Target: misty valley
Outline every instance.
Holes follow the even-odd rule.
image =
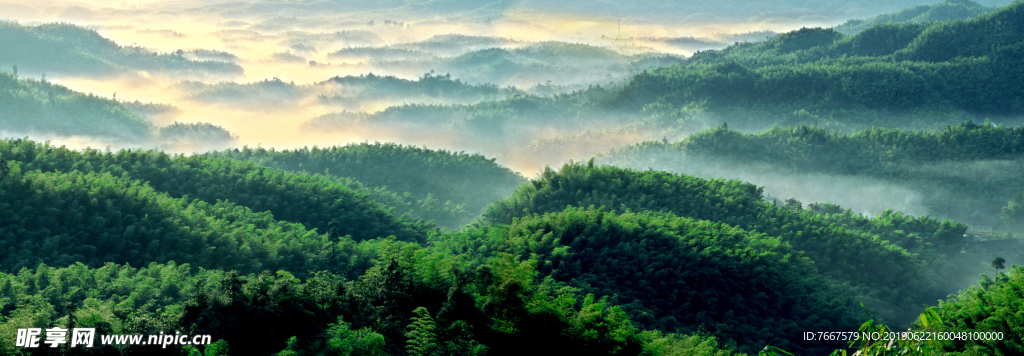
[[[0,355],[500,355],[1024,355],[1024,12],[1023,0],[791,1],[782,3],[613,0],[601,2],[424,0],[361,2],[260,0],[130,1],[114,4],[11,0],[0,6]]]

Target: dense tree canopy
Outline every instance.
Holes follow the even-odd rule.
[[[599,158],[601,162],[627,167],[666,170],[696,174],[701,170],[699,162],[714,162],[733,167],[752,167],[760,164],[782,172],[797,173],[821,173],[835,176],[868,177],[901,184],[921,193],[923,205],[933,214],[979,225],[998,225],[1001,210],[1024,183],[1019,173],[1024,165],[1024,129],[966,122],[940,130],[922,130],[918,131],[875,128],[844,134],[820,127],[800,126],[789,128],[776,127],[765,132],[745,134],[722,127],[698,132],[676,143],[646,142],[613,151]]]
[[[484,222],[511,223],[515,219],[543,213],[560,211],[567,206],[602,206],[620,211],[672,213],[679,216],[724,223],[751,231],[779,237],[812,260],[819,272],[836,280],[865,288],[859,296],[874,307],[886,310],[887,317],[906,318],[916,315],[916,306],[933,302],[956,289],[947,280],[964,272],[947,263],[944,252],[949,252],[949,246],[957,244],[966,227],[952,222],[939,223],[928,221],[918,224],[919,233],[911,235],[894,225],[877,224],[872,228],[884,231],[893,241],[882,239],[855,219],[834,215],[829,219],[812,213],[764,202],[759,187],[733,180],[709,180],[657,171],[635,171],[607,166],[596,167],[591,164],[568,164],[558,171],[546,170],[540,178],[522,187],[505,200],[494,203],[484,216]],[[912,240],[931,247],[917,248],[912,253],[898,244]],[[906,219],[885,216],[878,218],[897,221]]]
[[[124,150],[114,153],[88,149],[81,152],[19,139],[0,141],[0,156],[8,160],[22,162],[23,171],[38,170],[45,172],[69,172],[74,171],[108,173],[142,181],[158,191],[165,192],[171,197],[197,199],[213,204],[226,200],[258,212],[268,211],[277,219],[300,223],[321,233],[331,232],[336,236],[351,235],[356,241],[394,235],[403,240],[424,240],[429,229],[423,222],[394,216],[382,206],[353,191],[343,184],[326,178],[304,174],[293,174],[276,169],[257,166],[253,163],[226,158],[195,156],[173,156],[157,151]]]

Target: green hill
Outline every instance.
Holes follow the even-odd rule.
[[[919,306],[933,303],[958,287],[950,281],[959,281],[964,271],[948,260],[948,253],[958,252],[959,242],[967,226],[947,221],[878,217],[893,224],[881,229],[888,234],[865,230],[852,221],[843,228],[842,215],[833,215],[832,220],[794,206],[777,206],[763,200],[761,188],[734,180],[708,180],[656,171],[634,171],[608,166],[595,167],[590,165],[570,164],[558,171],[546,170],[540,178],[522,187],[505,200],[495,202],[484,216],[483,222],[511,223],[517,218],[563,210],[567,206],[583,207],[600,206],[620,211],[671,213],[678,216],[723,223],[750,231],[778,237],[811,260],[819,272],[839,284],[846,283],[857,290],[857,297],[889,319],[906,320],[917,315]],[[907,225],[904,231],[894,222]]]
[[[520,175],[478,154],[469,154],[399,145],[377,143],[373,144],[364,143],[320,148],[316,147],[291,150],[274,151],[260,148],[224,151],[212,154],[242,160],[249,160],[263,166],[296,172],[320,173],[331,176],[348,177],[370,187],[387,189],[400,194],[408,193],[425,204],[446,204],[463,206],[467,213],[443,218],[437,221],[439,225],[453,228],[471,221],[492,201],[504,197],[525,181]]]
[[[991,12],[993,8],[987,7],[970,0],[945,0],[940,3],[932,5],[921,5],[901,10],[893,13],[885,14],[862,20],[851,20],[833,28],[837,31],[846,34],[855,34],[881,24],[908,23],[923,24],[942,21],[962,20],[971,18]]]
[[[171,156],[163,152],[123,150],[115,153],[94,150],[74,151],[65,148],[39,144],[20,140],[0,140],[0,158],[21,162],[23,171],[40,170],[44,172],[70,172],[74,171],[104,173],[142,181],[157,190],[175,198],[199,199],[210,204],[223,200],[249,208],[257,212],[270,212],[275,219],[301,223],[308,229],[316,229],[321,233],[331,232],[335,236],[351,235],[352,239],[363,240],[393,235],[402,240],[423,241],[429,229],[420,221],[396,217],[380,205],[353,191],[343,184],[327,178],[302,174],[294,174],[233,159],[196,156]]]
[[[140,116],[113,100],[73,91],[65,87],[47,82],[19,78],[13,74],[0,72],[0,130],[21,134],[30,133],[45,133],[63,135],[78,135],[93,136],[132,141],[148,138],[153,132],[154,128]]]
[[[302,275],[311,270],[326,269],[346,273],[359,258],[351,239],[336,243],[297,224],[276,221],[270,213],[260,213],[223,201],[212,205],[202,201],[172,198],[136,180],[114,177],[108,173],[102,174],[21,172],[21,168],[10,162],[10,172],[4,175],[0,208],[4,216],[0,236],[0,245],[7,252],[0,264],[7,273],[42,264],[65,266],[81,263],[95,268],[111,263],[143,266],[152,262],[176,262],[209,269],[237,270],[243,273],[283,269]],[[363,257],[362,270],[368,261]]]
[[[841,178],[866,178],[900,186],[919,195],[924,209],[933,215],[979,225],[998,226],[1001,210],[1024,184],[1019,173],[1024,152],[1024,129],[1000,127],[989,124],[962,123],[942,130],[923,130],[917,131],[876,128],[844,134],[817,127],[800,126],[790,129],[777,127],[765,132],[746,134],[720,127],[695,133],[676,143],[647,142],[613,151],[598,158],[600,162],[630,168],[664,170],[701,176],[733,176],[750,172],[772,172],[772,176],[822,174],[834,180]],[[777,182],[766,179],[764,184],[786,185],[784,178]],[[846,196],[849,202],[861,198],[853,196]]]
[[[65,23],[54,23],[35,26],[20,25],[15,22],[2,21],[0,25],[0,64],[17,66],[24,72],[39,74],[58,74],[88,77],[108,77],[129,74],[139,71],[200,75],[233,75],[242,73],[242,68],[234,63],[207,60],[199,61],[188,59],[184,51],[161,54],[139,47],[119,45],[99,35],[96,31]]]
[[[1020,49],[1024,42],[1019,35],[1024,25],[1024,3],[1017,2],[993,12],[966,20],[918,24],[890,24],[877,26],[856,35],[848,36],[829,29],[804,29],[783,34],[763,42],[738,44],[720,51],[708,51],[695,54],[687,64],[660,68],[638,75],[623,92],[627,102],[643,106],[653,102],[677,108],[703,103],[708,108],[725,110],[764,110],[777,116],[803,108],[821,116],[821,121],[853,121],[858,124],[893,126],[912,126],[917,119],[926,125],[944,122],[927,117],[930,112],[941,120],[943,111],[961,112],[976,115],[1018,115],[1024,112],[1024,104],[1019,97],[1010,94],[1024,90],[1020,82],[1012,79],[1023,70]],[[864,113],[902,113],[898,122],[882,122],[889,117],[864,115]],[[738,122],[751,123],[751,119],[737,118]]]
[[[509,226],[493,226],[451,237],[447,244],[435,242],[438,246],[473,252],[507,253],[538,260],[538,273],[587,293],[609,297],[610,302],[622,306],[633,322],[645,328],[673,332],[709,334],[738,347],[742,352],[754,352],[769,344],[798,353],[826,353],[837,344],[805,342],[796,337],[801,331],[820,328],[842,330],[854,328],[858,325],[853,291],[818,274],[813,261],[781,239],[747,231],[718,222],[682,218],[669,214],[610,213],[592,207],[588,209],[569,208],[564,211],[514,219]]]

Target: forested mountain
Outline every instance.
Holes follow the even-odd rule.
[[[677,56],[653,53],[634,55],[624,55],[610,49],[589,45],[550,41],[546,41],[515,48],[490,48],[469,52],[440,61],[431,66],[442,72],[458,73],[458,77],[470,83],[505,83],[520,86],[534,85],[549,82],[562,85],[575,84],[603,84],[615,80],[626,79],[630,76],[643,70],[658,66],[680,63],[684,60]]]
[[[210,204],[203,201],[169,197],[140,182],[105,174],[22,172],[16,165],[3,178],[3,230],[0,234],[0,242],[6,252],[1,264],[5,271],[13,273],[23,268],[45,264],[63,266],[80,263],[97,268],[111,262],[141,266],[153,262],[164,263],[174,261],[208,269],[235,270],[241,273],[254,273],[265,270],[287,270],[302,276],[312,270],[332,270],[343,273],[352,270],[355,277],[368,266],[368,258],[357,253],[353,240],[332,241],[329,236],[309,231],[299,224],[278,222],[268,212],[258,213],[226,201]]]
[[[385,59],[396,61],[419,60],[428,60],[437,58],[434,54],[411,49],[388,47],[346,47],[327,54],[327,58],[331,60],[346,63],[353,61],[375,61]]]
[[[4,161],[2,206],[8,274],[0,274],[1,330],[41,324],[94,326],[105,334],[152,333],[172,329],[218,336],[218,344],[195,349],[211,354],[267,354],[279,350],[301,354],[326,350],[354,353],[418,354],[419,350],[462,355],[522,354],[538,342],[559,346],[552,353],[585,351],[589,354],[658,355],[688,352],[719,355],[756,351],[768,344],[800,353],[822,354],[842,344],[801,340],[801,331],[811,328],[850,330],[862,322],[857,301],[892,323],[907,319],[922,304],[933,304],[963,272],[949,253],[957,253],[965,225],[889,213],[870,220],[830,206],[775,205],[765,201],[759,187],[739,182],[575,164],[547,172],[502,201],[494,203],[475,227],[457,232],[411,238],[429,245],[372,238],[425,230],[400,219],[383,232],[373,220],[378,207],[347,191],[342,182],[321,176],[296,175],[224,157],[164,155],[156,152],[77,152],[24,141],[5,141],[0,150]],[[366,144],[320,150],[250,152],[247,157],[269,163],[314,165],[328,157],[404,157],[426,169],[445,158],[486,173],[489,159],[399,146]],[[105,353],[122,354],[159,350],[102,346]],[[14,349],[5,335],[2,347],[13,355],[25,349]],[[199,268],[233,269],[248,276]],[[956,303],[974,303],[969,292]],[[168,354],[193,350],[175,345]],[[337,201],[331,208],[313,199]]]
[[[932,5],[921,5],[905,9],[892,13],[861,20],[851,20],[833,28],[837,31],[846,34],[856,34],[876,25],[896,23],[910,23],[923,24],[941,21],[960,20],[967,19],[991,12],[994,8],[987,7],[970,0],[945,0],[940,3]]]
[[[415,81],[405,80],[387,76],[376,76],[371,73],[364,76],[357,76],[335,77],[317,84],[322,87],[329,88],[327,92],[319,94],[317,100],[322,104],[357,102],[364,99],[396,101],[401,100],[425,100],[422,98],[435,98],[442,101],[460,103],[471,103],[489,100],[496,100],[523,92],[512,87],[500,88],[492,84],[484,84],[470,85],[457,79],[452,80],[450,74],[440,75],[425,74]]]
[[[460,80],[473,85],[482,85],[486,84],[524,88],[539,85],[559,85],[575,88],[624,80],[641,71],[659,66],[681,63],[685,60],[679,56],[654,52],[652,48],[637,48],[638,54],[625,54],[620,51],[596,45],[555,41],[528,42],[511,40],[505,38],[457,35],[441,35],[423,41],[376,47],[359,47],[343,48],[328,55],[329,64],[363,65],[374,70],[407,73],[418,71],[425,72],[449,73]]]
[[[339,112],[318,116],[303,123],[299,129],[310,132],[335,132],[343,130],[372,130],[400,134],[413,131],[417,135],[445,135],[449,140],[470,145],[493,147],[512,147],[523,146],[535,140],[547,138],[554,133],[579,133],[586,130],[601,130],[611,125],[623,125],[639,119],[640,115],[632,111],[617,108],[607,103],[619,93],[616,89],[593,86],[588,90],[550,96],[528,95],[517,95],[503,100],[482,102],[468,105],[441,105],[411,104],[389,107],[373,114],[358,112]]]
[[[811,259],[778,238],[710,221],[678,217],[672,214],[608,213],[609,204],[598,210],[592,206],[588,209],[569,208],[561,212],[517,218],[507,226],[492,226],[449,236],[446,242],[435,242],[435,246],[454,249],[458,253],[510,253],[537,261],[540,274],[588,293],[610,297],[609,301],[622,306],[633,322],[642,327],[670,332],[705,333],[716,336],[745,352],[756,352],[768,343],[796,352],[825,353],[837,346],[827,343],[803,342],[785,335],[798,331],[819,328],[847,329],[859,323],[854,307],[854,290],[844,285],[837,285],[817,272]]]
[[[350,237],[377,235],[372,226],[373,205],[344,205],[361,219],[354,222],[338,215],[321,234],[280,218],[299,219],[310,212],[278,214],[255,211],[232,202],[247,202],[241,184],[256,190],[254,197],[270,203],[269,197],[301,194],[315,185],[305,176],[282,177],[282,172],[226,158],[171,157],[153,152],[106,154],[94,151],[76,152],[23,141],[4,142],[0,202],[3,209],[3,231],[10,274],[0,274],[1,330],[10,330],[39,324],[96,327],[101,334],[152,333],[174,329],[196,334],[217,335],[218,343],[201,347],[207,355],[268,354],[276,350],[304,353],[335,349],[340,352],[401,354],[419,349],[464,355],[515,355],[532,349],[535,341],[555,346],[552,352],[580,351],[597,354],[661,354],[676,345],[699,345],[704,350],[716,350],[713,338],[639,332],[618,307],[545,282],[538,285],[534,262],[506,254],[481,256],[484,262],[392,240],[373,240],[357,244]],[[166,349],[97,345],[107,354],[179,354],[196,348],[176,346]],[[190,188],[173,182],[186,177],[205,189],[179,199],[157,189],[179,193]],[[340,204],[360,197],[337,198],[341,188],[322,187],[315,192]],[[267,189],[265,175],[296,183],[286,190]],[[13,347],[11,335],[2,335],[2,348],[10,355],[32,350]],[[209,196],[213,190],[220,200],[213,205],[191,196]],[[196,267],[264,273],[244,276]],[[203,171],[226,177],[219,184]],[[141,270],[113,263],[149,265]],[[34,270],[21,267],[38,263]]]
[[[878,128],[843,134],[818,127],[799,126],[791,129],[778,127],[757,134],[745,134],[722,127],[695,133],[676,143],[648,142],[613,151],[599,158],[599,162],[640,169],[656,169],[708,177],[741,176],[766,186],[768,190],[782,192],[785,184],[800,184],[800,176],[819,174],[829,177],[833,184],[853,189],[870,184],[853,182],[852,178],[868,178],[898,186],[919,196],[922,208],[930,214],[979,225],[999,226],[1002,209],[1024,186],[1020,172],[1024,169],[1024,129],[1000,127],[989,124],[962,123],[942,130],[913,131]],[[864,197],[848,196],[839,198],[854,203]],[[894,195],[890,204],[901,204]],[[837,183],[843,178],[848,184]]]
[[[158,134],[165,145],[173,147],[183,145],[189,145],[202,143],[231,144],[238,138],[222,127],[206,123],[197,123],[187,124],[175,122],[175,123],[159,129]]]
[[[183,98],[201,102],[226,104],[231,106],[278,108],[285,104],[294,105],[309,103],[355,109],[378,103],[405,102],[440,103],[474,103],[486,100],[496,100],[524,92],[513,88],[500,88],[492,84],[471,85],[448,75],[434,75],[427,73],[415,80],[408,80],[390,76],[381,76],[370,73],[365,75],[337,77],[306,85],[298,85],[293,82],[285,82],[277,78],[244,84],[229,82],[210,84],[194,81],[176,83],[173,88],[183,93]]]
[[[698,52],[691,58],[659,55],[654,48],[715,45],[677,30],[720,23],[759,23],[830,23],[924,2],[881,4],[811,0],[789,1],[785,10],[754,2],[685,3],[614,0],[599,3],[455,0],[352,2],[261,1],[139,6],[127,3],[101,14],[82,6],[48,8],[56,16],[88,14],[120,36],[222,44],[223,50],[183,50],[167,54],[117,44],[77,25],[0,23],[0,131],[26,138],[0,141],[0,355],[312,355],[475,356],[532,355],[725,356],[942,354],[995,356],[1024,354],[1020,311],[1024,270],[1019,235],[1024,229],[1024,129],[1013,124],[1023,121],[1024,1],[989,9],[1001,0],[950,0],[831,28],[713,36],[723,49]],[[95,327],[98,341],[117,335],[210,335],[210,345],[119,345],[22,347],[26,327],[49,331]],[[133,88],[147,99],[177,95],[181,102],[162,104],[108,100],[33,78],[46,72],[74,87]],[[834,335],[856,331],[954,332],[952,341],[846,342]],[[253,123],[245,114],[256,116],[276,148],[223,128]],[[158,149],[68,149],[67,138]],[[181,31],[104,19],[124,15],[136,22],[185,18]],[[268,80],[244,83],[215,81],[241,72],[242,64]],[[564,16],[566,11],[621,16],[621,33],[610,32],[614,19]],[[351,142],[352,137],[389,142],[293,148],[325,142]],[[212,142],[240,147],[187,155],[168,153],[204,151]],[[222,115],[235,123],[196,123],[196,117]],[[501,163],[525,172],[552,164],[529,181]],[[318,115],[294,132],[295,115]],[[598,45],[563,41],[592,38]],[[433,16],[443,9],[459,15]]]
[[[478,51],[493,48],[514,48],[527,44],[524,42],[505,37],[483,36],[474,36],[458,34],[447,34],[443,35],[436,35],[422,41],[407,43],[402,43],[389,46],[389,48],[400,49],[429,53],[435,56],[442,57],[453,57],[470,52]]]
[[[77,135],[94,136],[131,141],[146,137],[152,133],[153,127],[138,115],[113,100],[73,91],[65,87],[48,82],[20,78],[12,73],[0,72],[0,131],[18,134],[33,133],[50,133],[62,135]]]
[[[76,151],[20,140],[0,140],[0,157],[10,161],[20,162],[23,171],[38,170],[45,172],[87,172],[106,173],[141,181],[157,190],[175,198],[197,199],[213,204],[226,200],[259,212],[269,211],[274,218],[303,224],[308,229],[340,236],[351,235],[352,239],[363,240],[393,235],[403,240],[424,241],[428,230],[422,222],[395,217],[380,205],[351,190],[343,184],[327,178],[302,174],[293,174],[272,168],[260,167],[253,163],[230,159],[196,156],[172,156],[158,151],[124,150],[114,153],[95,150]]]
[[[624,91],[626,101],[638,106],[657,104],[677,109],[698,104],[737,113],[744,109],[779,113],[805,109],[813,114],[800,119],[827,124],[837,121],[848,121],[845,125],[924,126],[949,123],[942,112],[1000,116],[1019,115],[1024,111],[1024,102],[1012,93],[1024,91],[1016,76],[1024,70],[1020,49],[1024,42],[1018,34],[1024,29],[1024,2],[1018,2],[991,13],[967,20],[919,24],[889,24],[876,26],[850,37],[834,30],[807,28],[783,34],[763,42],[738,44],[720,51],[708,51],[695,54],[687,64],[660,68],[638,75]],[[753,124],[754,119],[736,115],[736,123]]]
[[[472,221],[492,201],[504,197],[525,181],[520,175],[480,155],[475,155],[392,144],[364,143],[322,148],[318,147],[279,151],[246,148],[212,153],[212,155],[252,161],[262,166],[277,168],[285,171],[318,173],[330,176],[347,177],[373,188],[385,188],[399,194],[408,194],[425,204],[450,205],[460,206],[465,213],[438,221],[439,225],[453,228]]]
[[[846,35],[830,29],[809,28],[782,34],[762,42],[737,44],[722,50],[700,52],[681,64],[659,67],[639,73],[622,85],[594,86],[568,93],[545,96],[526,95],[468,105],[439,105],[413,104],[394,106],[375,113],[339,112],[314,117],[300,127],[307,132],[384,132],[390,137],[412,138],[421,134],[444,135],[460,147],[470,147],[496,155],[504,147],[536,147],[531,151],[514,153],[541,153],[564,159],[582,158],[601,151],[581,149],[586,156],[562,154],[575,148],[563,143],[585,137],[591,141],[627,146],[622,140],[674,139],[725,122],[740,130],[765,130],[777,125],[791,127],[804,123],[848,132],[872,127],[934,129],[988,117],[1011,124],[1020,121],[1024,104],[1017,92],[1024,92],[1017,75],[1023,71],[1021,52],[1024,3],[1018,2],[972,19],[921,24],[889,24],[876,26],[856,35]],[[504,51],[490,50],[499,59]]]
[[[237,138],[222,127],[206,123],[185,124],[176,122],[160,128],[152,121],[162,121],[176,112],[177,108],[164,104],[144,104],[140,102],[123,102],[74,91],[48,81],[19,78],[15,74],[0,72],[0,132],[10,136],[41,135],[45,137],[85,137],[123,146],[135,146],[140,145],[185,151],[202,151],[221,148],[232,143]]]
[[[139,47],[119,45],[99,35],[96,31],[65,23],[56,23],[33,26],[24,26],[14,22],[2,21],[0,25],[0,62],[7,66],[18,66],[23,73],[42,74],[58,74],[83,77],[110,77],[131,74],[137,71],[205,76],[210,75],[233,75],[242,73],[242,68],[235,64],[218,60],[195,60],[187,58],[184,51],[161,54]]]
[[[385,248],[387,260],[355,281],[324,271],[301,281],[285,271],[245,276],[213,270],[191,271],[188,265],[150,264],[142,269],[110,264],[94,269],[78,264],[58,269],[42,265],[33,270],[25,269],[16,274],[0,273],[0,299],[5,317],[0,329],[7,331],[41,322],[96,327],[98,335],[155,334],[172,328],[198,335],[218,335],[214,345],[156,347],[95,345],[97,353],[175,355],[195,353],[210,355],[245,354],[314,354],[324,352],[371,355],[396,354],[518,355],[523,353],[554,354],[578,352],[613,355],[669,355],[684,349],[723,356],[732,354],[718,348],[713,337],[666,335],[636,330],[619,308],[589,296],[581,299],[569,290],[553,291],[550,285],[533,282],[533,265],[504,254],[483,267],[470,281],[453,279],[458,259],[424,251],[414,246],[398,244]],[[27,349],[13,347],[10,333],[2,335],[4,354],[24,354]],[[539,352],[536,341],[548,346]]]
[[[959,287],[950,283],[975,273],[958,267],[947,258],[958,252],[966,226],[950,221],[884,216],[876,218],[890,223],[866,225],[854,217],[838,214],[827,218],[802,210],[800,206],[777,206],[764,201],[760,188],[733,180],[708,180],[656,171],[641,172],[606,166],[570,164],[557,171],[548,170],[538,179],[522,187],[505,200],[494,203],[484,216],[483,222],[511,223],[517,218],[561,210],[568,206],[602,206],[619,211],[671,213],[678,216],[723,223],[743,229],[778,237],[811,260],[820,273],[840,283],[847,283],[858,290],[856,297],[888,318],[898,320],[916,315],[921,304],[931,304]]]

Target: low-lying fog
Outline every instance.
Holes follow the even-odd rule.
[[[764,4],[712,4],[676,1],[645,8],[629,2],[605,3],[589,8],[566,2],[497,1],[483,5],[455,0],[428,3],[404,2],[374,8],[355,4],[339,5],[321,1],[194,2],[124,1],[103,7],[68,1],[0,2],[0,14],[24,27],[60,21],[96,30],[99,35],[135,52],[131,60],[108,67],[117,72],[76,71],[76,62],[57,67],[0,60],[0,70],[11,72],[17,65],[20,77],[37,78],[124,103],[162,104],[137,110],[157,128],[177,123],[208,123],[226,129],[232,136],[221,142],[113,142],[91,137],[5,130],[6,135],[24,135],[73,147],[154,147],[182,151],[218,149],[243,145],[282,148],[370,141],[386,141],[485,154],[530,177],[541,169],[646,140],[679,140],[687,131],[664,131],[661,125],[646,123],[640,113],[578,111],[590,123],[581,127],[527,117],[496,123],[487,117],[504,115],[501,106],[488,107],[486,103],[509,98],[532,98],[600,86],[613,89],[644,69],[681,62],[694,51],[725,46],[738,41],[759,41],[802,26],[831,26],[857,16],[868,16],[928,2],[916,1],[880,6],[864,1],[841,4],[807,0],[776,9]],[[782,177],[754,169],[723,169],[703,175],[725,175],[768,186],[768,194],[808,201],[835,201],[864,212],[893,207],[915,215],[929,213],[918,208],[920,197],[901,187],[840,177]],[[835,184],[857,186],[856,196],[886,196],[885,201],[846,202],[839,197],[852,191],[835,192]],[[85,58],[95,49],[83,41],[79,50]],[[147,56],[175,64],[147,65]],[[718,124],[709,122],[692,125],[693,131]],[[463,109],[476,105],[472,114]]]
[[[502,129],[510,135],[497,146],[494,139],[481,140],[479,131],[465,136],[459,128],[434,127],[425,138],[423,131],[396,126],[384,128],[375,125],[329,130],[308,130],[313,119],[352,112],[367,115],[405,104],[466,105],[525,95],[549,95],[623,83],[636,73],[655,66],[679,63],[695,50],[721,47],[739,40],[762,40],[779,32],[816,21],[780,18],[739,21],[732,17],[708,17],[709,21],[674,22],[643,13],[626,16],[580,10],[564,11],[528,3],[496,3],[480,7],[446,1],[451,11],[422,10],[415,2],[400,6],[348,7],[316,2],[187,2],[125,1],[107,6],[61,1],[0,3],[4,15],[23,27],[58,22],[89,28],[120,46],[143,54],[101,71],[80,63],[14,63],[0,60],[0,70],[10,72],[15,64],[22,78],[44,79],[74,90],[124,102],[170,104],[175,115],[147,115],[157,128],[174,122],[215,124],[237,136],[231,144],[282,148],[318,145],[334,145],[357,141],[392,141],[441,148],[482,152],[528,175],[571,158],[579,159],[611,148],[661,136],[632,128],[631,134],[597,142],[569,142],[564,150],[551,143],[586,138],[588,132],[623,131],[633,116],[577,131],[545,126]],[[57,144],[131,146],[120,142],[107,142],[35,133]],[[88,43],[76,42],[86,59],[101,50]],[[145,62],[148,55],[176,63],[173,69]],[[210,69],[210,62],[223,64],[222,69]],[[551,157],[530,157],[547,152]]]

